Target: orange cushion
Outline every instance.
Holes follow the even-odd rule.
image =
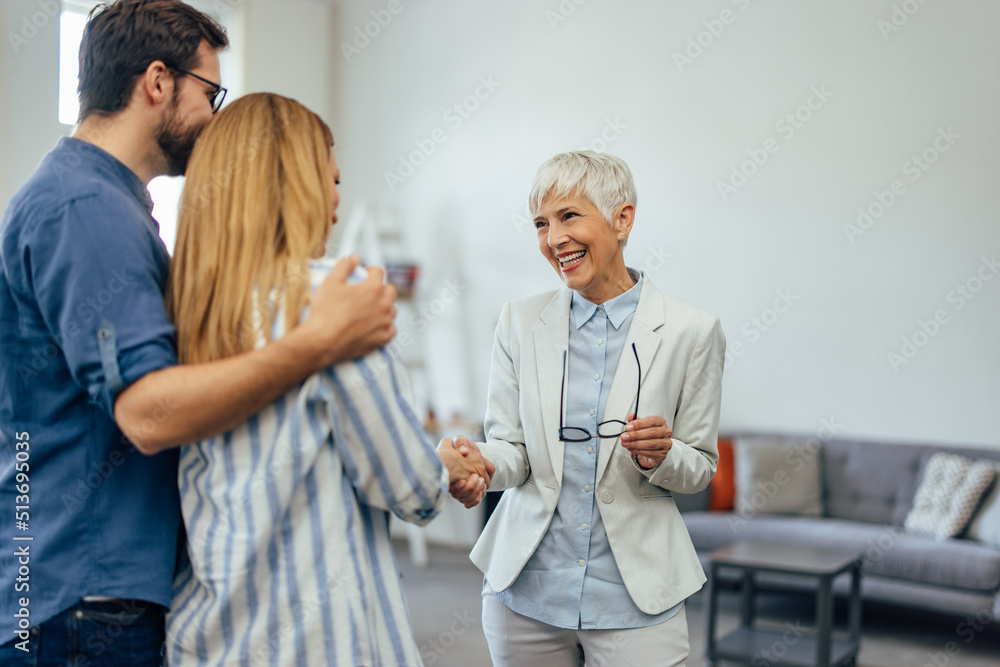
[[[727,438],[720,438],[718,442],[719,459],[717,471],[710,484],[710,494],[709,511],[730,511],[734,508],[735,488],[734,462],[732,441]]]

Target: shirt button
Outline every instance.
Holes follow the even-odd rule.
[[[79,619],[83,619],[84,617],[84,612],[81,610],[77,610],[75,613],[76,618]]]
[[[592,453],[593,451],[593,447],[589,446],[587,448],[587,453]]]
[[[594,380],[598,380],[600,379],[600,375],[599,374],[595,374],[594,376]]]
[[[584,489],[586,492],[590,492],[592,487],[590,485],[586,485],[584,488]]]
[[[585,530],[587,529],[587,525],[586,523],[582,523],[581,525],[581,529]]]
[[[586,561],[582,559],[578,561],[578,562],[581,567],[586,565]]]
[[[598,338],[597,341],[598,344],[602,344],[603,342],[603,338]]]
[[[594,409],[590,409],[589,412],[589,413],[592,417],[595,413],[595,411]]]

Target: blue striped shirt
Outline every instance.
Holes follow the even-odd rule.
[[[175,579],[172,611],[166,624],[169,665],[380,665],[421,665],[388,532],[389,511],[405,521],[424,524],[437,514],[448,492],[448,475],[413,408],[402,363],[393,349],[381,349],[367,356],[333,366],[315,374],[243,424],[225,434],[182,448],[178,477],[190,564]],[[314,290],[333,266],[330,260],[318,260],[310,266]],[[284,333],[284,315],[279,310],[273,330],[275,339]]]

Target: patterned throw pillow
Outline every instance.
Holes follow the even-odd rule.
[[[926,464],[923,479],[914,497],[913,506],[903,523],[907,532],[943,539],[958,536],[967,525],[982,496],[995,477],[996,471],[992,463],[987,461],[976,461],[962,456],[938,452],[931,457]]]
[[[986,496],[967,529],[966,537],[1000,547],[1000,479],[993,486],[991,491]],[[995,464],[998,476],[1000,476],[1000,464]]]

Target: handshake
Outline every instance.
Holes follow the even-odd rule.
[[[464,436],[457,436],[454,441],[450,438],[441,439],[437,449],[438,454],[448,469],[451,495],[468,508],[474,507],[484,498],[496,466],[482,455],[475,443]]]

